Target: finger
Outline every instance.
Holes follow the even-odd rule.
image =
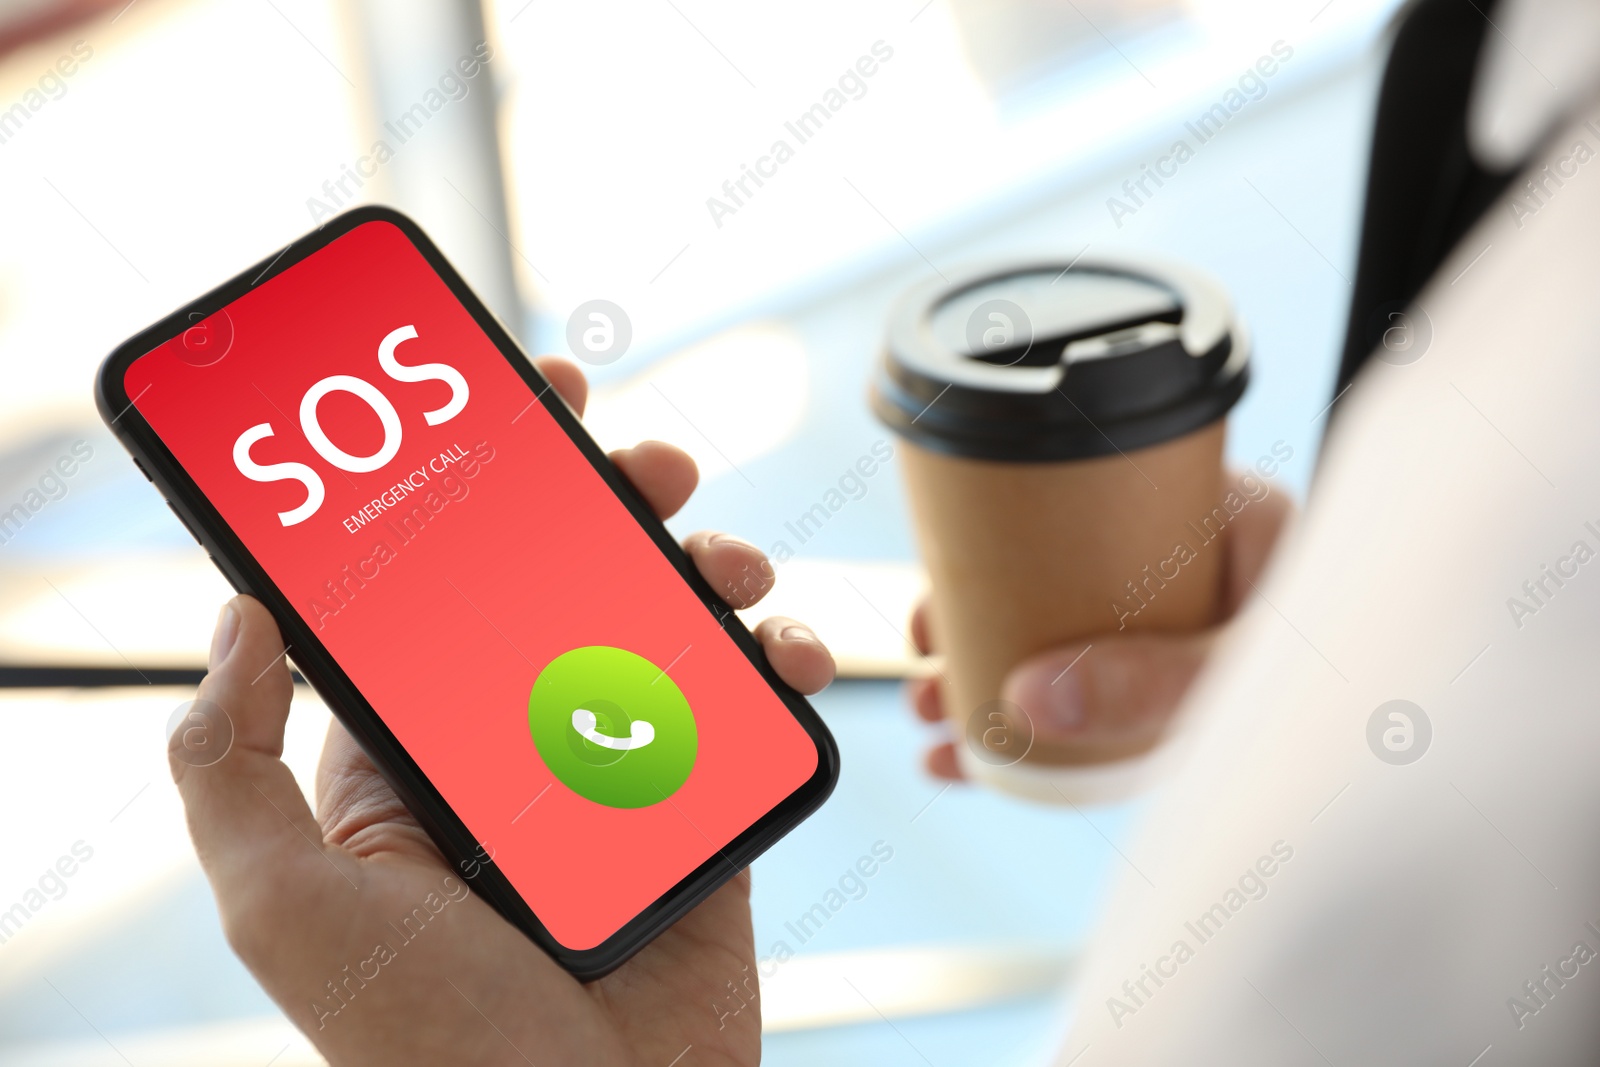
[[[910,634],[913,645],[918,652],[925,656],[932,654],[934,650],[929,623],[929,611],[928,600],[924,598],[918,602],[913,610],[910,622]]]
[[[1146,749],[1158,739],[1205,660],[1212,637],[1211,633],[1192,635],[1107,635],[1095,638],[1091,645],[1074,644],[1035,656],[1014,669],[1004,683],[1002,696],[1026,711],[1034,730],[1034,746],[1068,753],[1086,760],[1119,758]]]
[[[953,743],[947,742],[935,746],[928,751],[924,761],[925,769],[934,777],[951,781],[959,781],[965,779],[960,769]]]
[[[684,547],[703,577],[731,607],[741,611],[758,602],[771,589],[775,579],[775,573],[765,554],[752,544],[727,534],[708,532],[697,532],[684,539]]]
[[[581,418],[584,412],[588,393],[588,383],[581,369],[571,361],[557,356],[540,356],[533,360],[534,365],[573,411]]]
[[[675,446],[657,441],[645,441],[631,448],[610,452],[611,460],[640,493],[659,518],[666,519],[677,513],[688,500],[698,482],[697,466],[688,454]]]
[[[803,694],[814,694],[827,686],[835,678],[836,668],[832,655],[809,627],[786,617],[776,616],[762,621],[754,631],[774,669],[785,682]]]
[[[220,760],[211,752],[198,759],[183,741],[183,730],[175,731],[169,750],[171,768],[183,802],[196,851],[214,887],[225,923],[293,876],[300,887],[342,877],[354,883],[357,873],[338,865],[342,859],[324,850],[321,830],[291,772],[280,759],[293,685],[278,628],[267,610],[253,598],[240,595],[225,606],[212,647],[212,668],[199,687],[198,699],[218,706],[232,729],[232,742]]]
[[[1285,491],[1272,493],[1242,510],[1235,519],[1229,533],[1225,586],[1225,617],[1231,616],[1254,591],[1251,583],[1258,583],[1281,534],[1295,510],[1293,502]]]
[[[908,680],[905,687],[907,700],[914,712],[920,719],[932,723],[937,723],[945,720],[942,695],[937,678],[927,677]]]

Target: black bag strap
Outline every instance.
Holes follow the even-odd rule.
[[[1382,81],[1373,138],[1357,269],[1335,396],[1341,394],[1362,367],[1388,323],[1388,309],[1411,302],[1461,238],[1503,191],[1517,171],[1494,173],[1481,168],[1468,150],[1467,115],[1480,52],[1499,4],[1494,0],[1415,0],[1398,13],[1392,48]]]

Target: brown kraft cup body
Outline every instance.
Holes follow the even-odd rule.
[[[1004,678],[1016,665],[1036,654],[1115,631],[1200,631],[1220,618],[1227,518],[1212,515],[1223,497],[1225,414],[1245,388],[1247,345],[1220,291],[1202,275],[1168,265],[1115,263],[1076,266],[1085,283],[1043,286],[1035,278],[1063,271],[1053,263],[974,271],[953,282],[912,291],[894,317],[884,372],[874,385],[874,410],[903,438],[899,455],[919,547],[930,582],[929,629],[939,655],[943,704],[958,736],[958,754],[996,766],[1061,767],[1103,764],[1139,754],[1136,748],[1060,744],[1035,737],[1029,712],[1001,700]],[[984,331],[1010,349],[985,351]]]
[[[1004,677],[1014,666],[1034,654],[1116,630],[1201,630],[1218,618],[1224,554],[1213,544],[1198,545],[1197,529],[1218,537],[1210,512],[1221,496],[1224,423],[1216,422],[1181,439],[1120,456],[1046,464],[1009,464],[947,456],[907,444],[899,451],[920,547],[931,585],[930,622],[935,645],[943,654],[944,704],[964,735],[968,717],[999,698]],[[1054,764],[1093,762],[1133,755],[1134,750],[1055,747],[1037,737],[1025,759]],[[1192,558],[1177,564],[1173,548],[1182,542],[1194,548]]]

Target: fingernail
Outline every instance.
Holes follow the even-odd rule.
[[[1075,730],[1083,724],[1084,710],[1082,689],[1077,678],[1069,671],[1043,687],[1034,711],[1052,727],[1065,731]]]
[[[743,539],[730,534],[718,532],[711,535],[708,540],[708,544],[729,544],[739,546],[764,555],[758,547]]]
[[[240,628],[241,616],[231,601],[223,605],[219,615],[209,654],[209,669],[216,669],[227,657],[236,642]]]
[[[803,641],[820,644],[819,640],[813,631],[805,626],[792,623],[781,630],[779,636],[780,640],[791,641]]]

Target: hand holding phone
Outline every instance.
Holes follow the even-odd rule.
[[[614,973],[586,986],[579,983],[466,888],[472,883],[451,867],[351,736],[335,721],[318,771],[316,816],[279,758],[293,688],[275,623],[258,602],[241,597],[223,611],[212,668],[198,696],[228,709],[234,730],[233,758],[202,768],[175,757],[172,768],[231,943],[270,994],[333,1064],[545,1063],[668,1064],[692,1045],[698,1062],[756,1063],[760,1040],[747,873],[726,884]],[[647,443],[611,457],[660,517],[668,517],[686,501],[696,478],[692,460],[669,445]],[[810,631],[789,619],[770,619],[755,631],[776,673],[802,693],[816,692],[833,677],[832,659]],[[762,553],[740,541],[697,533],[684,546],[713,588],[764,570]],[[583,409],[585,386],[575,367],[558,360],[539,360],[539,367],[577,412]],[[729,982],[751,1003],[750,1010],[731,1011]]]
[[[684,943],[673,928],[824,801],[838,777],[838,752],[826,728],[796,687],[824,683],[832,662],[807,632],[782,625],[750,633],[718,588],[748,604],[752,575],[772,575],[754,547],[704,534],[680,546],[661,523],[693,490],[693,463],[663,444],[606,457],[578,422],[585,386],[570,364],[530,362],[413,221],[384,208],[350,211],[121,345],[101,366],[96,395],[104,419],[243,598],[224,613],[198,715],[232,727],[233,748],[187,750],[200,726],[175,732],[172,753],[196,840],[236,946],[293,1018],[314,1035],[392,994],[393,1056],[360,1062],[397,1062],[419,1047],[435,1050],[420,1062],[462,1062],[455,1025],[443,1034],[393,975],[479,1008],[485,990],[540,1038],[586,1039],[623,1055],[631,1037],[701,1031],[703,1020],[663,1010],[686,990],[755,988],[736,946],[749,947],[748,915],[738,905]],[[324,699],[367,760],[328,780],[320,826],[277,758],[289,696],[286,655]],[[682,944],[611,989],[583,994],[565,975],[599,980],[663,934]],[[701,953],[731,970],[702,989]],[[505,945],[513,928],[529,943]]]
[[[273,615],[295,662],[474,890],[573,973],[591,979],[617,966],[823,803],[837,777],[837,750],[816,712],[775,674],[754,639],[544,378],[411,220],[371,206],[342,216],[120,346],[101,367],[97,397],[103,417],[237,590],[255,596]],[[622,751],[596,739],[634,738],[634,722],[648,723],[650,741]]]

